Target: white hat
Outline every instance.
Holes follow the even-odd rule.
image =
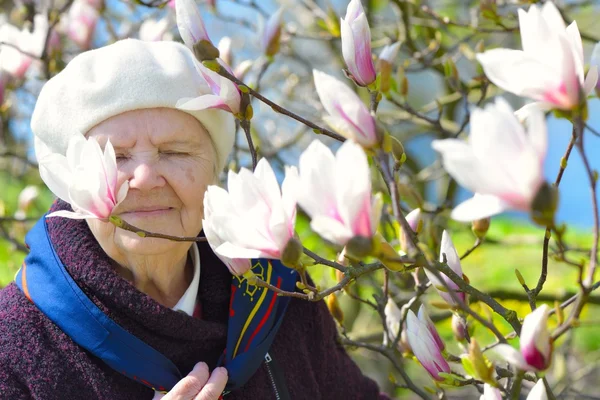
[[[32,116],[31,125],[35,138],[36,154],[53,152],[65,155],[69,140],[73,135],[86,133],[97,124],[113,116],[132,110],[163,107],[176,108],[176,102],[182,98],[193,98],[203,94],[211,94],[210,88],[196,69],[194,56],[188,48],[181,44],[169,41],[159,42],[147,42],[131,39],[125,39],[108,46],[85,52],[77,56],[58,74],[47,82],[42,89]],[[222,168],[233,146],[235,130],[234,117],[224,110],[212,109],[199,111],[180,110],[190,114],[200,121],[211,136],[217,155],[218,168]]]

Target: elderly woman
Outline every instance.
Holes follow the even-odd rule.
[[[272,331],[257,342],[251,337],[240,362],[228,364],[231,344],[239,340],[234,320],[238,311],[230,303],[250,301],[251,293],[239,293],[239,283],[205,243],[141,237],[101,219],[81,220],[55,217],[41,219],[26,239],[31,252],[13,284],[0,291],[0,397],[8,399],[153,399],[216,399],[223,395],[227,399],[375,399],[381,396],[375,383],[364,377],[336,340],[336,327],[323,302],[314,303],[286,298],[289,303],[275,319],[264,317],[257,325],[270,324]],[[233,145],[234,125],[231,115],[221,110],[181,111],[176,108],[177,101],[209,92],[208,85],[197,72],[193,55],[185,46],[172,42],[149,43],[126,39],[106,47],[80,54],[42,89],[31,121],[38,155],[65,155],[70,138],[77,134],[96,139],[102,148],[110,141],[115,149],[119,183],[129,181],[129,193],[113,212],[125,221],[147,231],[177,236],[198,236],[202,230],[203,198],[207,185],[215,183]],[[71,205],[59,198],[51,208],[50,212],[72,211]],[[280,300],[274,295],[271,306]]]

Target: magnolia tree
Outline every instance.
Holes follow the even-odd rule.
[[[210,186],[204,198],[204,238],[173,237],[132,227],[111,211],[127,195],[127,182],[117,188],[115,153],[109,141],[103,150],[93,138],[75,137],[65,155],[38,154],[39,174],[53,194],[70,203],[74,211],[49,214],[48,218],[100,218],[141,235],[175,240],[206,240],[231,272],[252,284],[307,301],[326,301],[339,326],[341,344],[388,359],[371,372],[391,394],[430,398],[456,394],[493,399],[508,398],[553,399],[576,384],[556,371],[557,355],[568,353],[585,306],[596,302],[598,242],[600,227],[596,187],[597,177],[584,150],[589,136],[598,134],[588,123],[588,101],[597,86],[600,47],[586,60],[583,41],[593,47],[594,38],[581,34],[571,15],[581,15],[573,5],[561,7],[553,2],[484,0],[446,10],[436,2],[353,0],[327,7],[317,1],[285,1],[281,8],[252,1],[138,0],[138,4],[84,0],[47,2],[23,0],[7,13],[0,29],[0,75],[5,127],[2,140],[3,168],[15,172],[18,166],[34,166],[18,134],[29,110],[27,96],[35,96],[44,81],[57,73],[76,53],[130,36],[147,40],[181,40],[196,54],[198,71],[213,93],[179,101],[181,110],[225,109],[238,120],[238,138],[221,186]],[[526,282],[519,271],[505,280],[517,279],[523,291],[501,297],[526,302],[527,313],[471,284],[460,263],[482,251],[492,217],[511,209],[529,215],[532,224],[543,227],[545,234],[540,238],[539,263],[518,266],[536,271],[537,282]],[[585,243],[568,243],[565,226],[555,219],[561,181],[573,149],[580,153],[586,171],[581,184],[591,188],[592,230]],[[545,181],[544,166],[548,143],[546,119],[549,112],[568,121],[570,139],[552,182]],[[278,259],[301,276],[295,292],[285,292],[262,281],[251,269],[251,258]],[[22,191],[14,217],[2,217],[2,237],[21,250],[22,222],[34,217],[28,209],[39,193],[34,186]],[[576,292],[565,298],[544,291],[551,258],[576,270]],[[418,107],[412,104],[413,81],[420,73],[438,81],[441,88],[430,104]],[[406,151],[403,144],[425,133],[436,138],[430,144],[440,158],[431,165],[420,165],[418,151]],[[344,317],[339,301],[370,311],[374,335],[364,335]],[[459,254],[451,237],[470,223],[475,244]],[[425,183],[436,178],[447,182],[439,197],[424,196]],[[212,42],[222,23],[241,35]],[[458,185],[473,193],[473,197],[455,205]],[[307,270],[320,276],[328,269],[336,279],[309,279]],[[440,335],[437,328],[449,319],[453,335]],[[480,257],[478,269],[493,261]],[[525,105],[514,110],[520,96]]]

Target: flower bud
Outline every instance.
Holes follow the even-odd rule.
[[[193,44],[193,51],[196,58],[199,62],[214,60],[219,57],[220,54],[218,49],[209,41],[203,39]]]
[[[286,266],[290,268],[298,268],[300,263],[299,262],[303,253],[303,247],[301,241],[295,237],[291,237],[288,241],[283,250],[281,256],[281,262]]]
[[[279,52],[282,29],[282,22],[283,8],[281,8],[269,18],[261,34],[261,47],[264,54],[268,57],[273,57]]]
[[[326,304],[330,312],[335,319],[341,325],[343,324],[344,316],[343,311],[340,306],[339,302],[335,293],[331,293],[327,298]]]
[[[469,344],[468,355],[466,356],[467,360],[465,360],[463,355],[463,365],[468,365],[468,373],[474,377],[474,378],[490,384],[495,385],[494,372],[495,372],[493,364],[484,356],[476,340],[472,338]]]
[[[491,224],[491,217],[481,219],[472,221],[472,231],[478,239],[483,239],[485,236]]]
[[[377,65],[380,76],[381,83],[380,84],[380,91],[384,93],[388,92],[390,88],[390,80],[392,71],[393,63],[398,53],[400,46],[400,42],[393,43],[395,44],[385,46],[381,52],[379,58]]]
[[[341,31],[342,49],[343,57],[348,68],[348,75],[358,86],[370,86],[376,79],[376,74],[371,52],[371,34],[366,15],[361,4],[360,0],[351,0],[348,5],[345,18],[340,20]]]
[[[451,325],[453,333],[457,341],[462,341],[466,339],[468,335],[467,323],[464,317],[458,314],[454,313],[452,316]]]
[[[406,215],[406,219],[410,227],[415,233],[419,233],[422,227],[421,215],[421,211],[418,207]],[[408,252],[408,237],[405,231],[401,227],[400,230],[399,239],[400,243],[400,247],[404,252]]]
[[[554,224],[554,216],[558,206],[559,196],[558,188],[545,182],[540,187],[533,200],[531,206],[531,217],[533,221],[543,226],[549,226]]]
[[[349,240],[346,246],[347,255],[358,260],[360,260],[372,254],[375,248],[373,238],[366,237],[362,236],[355,236]]]

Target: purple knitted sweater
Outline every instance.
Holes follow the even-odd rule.
[[[73,278],[94,303],[121,326],[168,357],[185,376],[198,361],[205,361],[212,370],[225,347],[231,279],[227,269],[212,252],[206,243],[199,243],[202,273],[198,296],[202,309],[202,319],[194,318],[161,305],[119,276],[84,222],[62,218],[52,218],[47,221],[51,240],[60,258]],[[25,298],[14,282],[0,291],[0,399],[73,399],[109,399],[113,400],[152,399],[153,391],[115,371],[76,344]],[[292,298],[284,320],[270,350],[281,368],[292,399],[380,399],[376,383],[364,376],[336,340],[336,326],[323,302],[313,303]],[[226,400],[251,399],[273,399],[274,395],[264,363],[244,387],[225,396]],[[58,200],[50,210],[69,209],[68,204]]]

